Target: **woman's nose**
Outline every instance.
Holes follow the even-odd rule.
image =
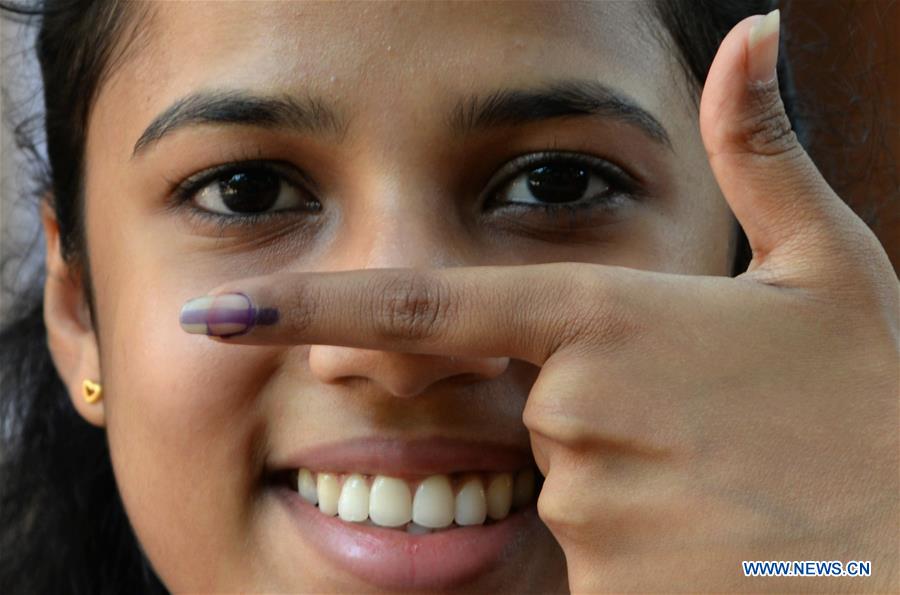
[[[322,383],[338,383],[345,379],[361,377],[374,382],[390,395],[403,398],[416,396],[427,391],[430,386],[442,380],[455,377],[459,380],[474,381],[494,378],[502,374],[509,364],[509,358],[467,358],[404,353],[323,345],[312,345],[309,354],[309,363],[312,374]]]
[[[458,245],[451,247],[458,234],[448,233],[445,220],[435,214],[441,212],[440,205],[423,204],[421,184],[393,184],[392,192],[368,195],[385,216],[362,222],[351,217],[344,237],[348,241],[337,248],[326,266],[330,269],[429,267],[435,268],[464,265],[477,259],[476,253]],[[322,383],[336,383],[353,378],[365,378],[380,386],[385,393],[399,397],[411,397],[427,392],[431,385],[450,378],[471,382],[491,379],[504,373],[509,364],[509,357],[480,358],[428,355],[324,345],[311,345],[309,355],[310,372]],[[369,187],[381,187],[378,183]],[[398,168],[384,168],[388,171]]]

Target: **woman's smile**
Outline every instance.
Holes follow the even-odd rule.
[[[504,552],[537,528],[535,501],[542,480],[527,449],[496,443],[437,438],[406,440],[375,437],[315,446],[281,460],[266,474],[267,492],[290,518],[275,513],[280,523],[288,522],[297,535],[338,565],[364,580],[389,589],[440,589],[464,583],[500,564]]]

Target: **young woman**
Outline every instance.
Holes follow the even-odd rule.
[[[145,3],[46,1],[37,48],[44,78],[51,180],[39,205],[46,241],[46,278],[2,332],[5,428],[1,581],[5,592],[551,592],[896,589],[898,282],[874,235],[829,188],[798,142],[786,112],[789,80],[778,56],[780,16],[763,3],[661,1],[644,3]],[[807,580],[745,577],[742,560],[867,560],[873,576]]]

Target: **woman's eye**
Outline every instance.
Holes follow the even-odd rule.
[[[563,203],[576,202],[583,198],[588,190],[590,197],[606,193],[611,186],[597,175],[592,174],[588,168],[579,165],[563,164],[542,165],[518,176],[496,196],[508,202],[532,204],[549,203]]]
[[[270,170],[259,168],[246,168],[223,173],[197,191],[194,200],[197,205],[209,211],[223,215],[239,216],[243,214],[257,214],[275,210],[281,210],[300,207],[308,201],[303,192],[284,180],[282,176]]]
[[[321,211],[321,206],[305,188],[306,184],[301,180],[302,176],[291,166],[277,162],[260,162],[246,161],[221,165],[191,176],[174,189],[172,203],[174,207],[187,206],[187,215],[193,219],[211,221],[221,228],[252,225],[267,219],[285,216],[280,211],[302,211],[308,214]]]
[[[491,202],[501,205],[517,205],[523,208],[537,208],[545,211],[581,209],[592,207],[615,207],[624,196],[633,191],[635,184],[625,172],[609,162],[581,154],[529,154],[511,162],[502,170],[514,172],[500,175],[505,182],[494,186],[496,190],[491,194]]]

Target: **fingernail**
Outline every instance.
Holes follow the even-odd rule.
[[[185,331],[192,334],[202,334],[223,337],[233,336],[246,333],[258,323],[271,324],[277,320],[277,310],[269,308],[259,311],[248,296],[242,293],[226,293],[218,295],[195,298],[185,303],[180,314],[180,324]]]
[[[751,82],[760,83],[769,83],[776,79],[776,66],[778,53],[780,22],[780,12],[778,8],[763,16],[759,16],[756,20],[749,33],[748,46],[748,77]]]

